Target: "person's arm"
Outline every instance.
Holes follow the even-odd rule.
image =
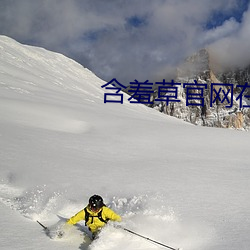
[[[73,225],[80,221],[80,220],[84,220],[85,218],[85,213],[84,209],[80,211],[69,219],[67,222],[67,224]]]
[[[104,207],[104,213],[106,218],[111,220],[114,221],[120,222],[122,220],[121,216],[115,213],[114,211],[107,207]]]

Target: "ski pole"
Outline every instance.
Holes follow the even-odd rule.
[[[43,227],[45,229],[43,230],[48,230],[48,228],[42,224],[42,223],[37,220],[37,223]]]
[[[124,230],[130,233],[145,239],[152,242],[167,248],[173,250],[181,250],[178,248],[174,248],[166,245],[162,243],[156,241],[144,236],[130,230],[125,228],[121,228]]]

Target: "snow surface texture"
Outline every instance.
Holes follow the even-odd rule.
[[[1,225],[0,249],[72,249],[109,250],[164,249],[162,247],[110,225],[103,229],[98,239],[92,243],[86,235],[86,229],[83,222],[66,230],[63,239],[49,239],[35,220],[39,220],[54,231],[66,221],[58,217],[68,218],[83,208],[87,204],[89,196],[96,193],[102,195],[106,204],[123,217],[122,226],[152,239],[173,247],[180,247],[186,250],[225,250],[250,250],[250,206],[249,133],[245,132],[211,128],[197,127],[160,113],[143,105],[111,103],[104,104],[104,91],[100,86],[105,83],[82,66],[62,55],[39,48],[22,45],[9,38],[1,36],[0,41],[0,196]]]

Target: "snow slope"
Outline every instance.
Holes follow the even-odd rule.
[[[107,205],[113,209],[123,217],[122,226],[172,247],[180,247],[186,250],[233,250],[237,249],[246,250],[250,249],[250,207],[249,132],[197,127],[165,115],[141,105],[132,104],[104,103],[104,91],[101,87],[104,83],[91,72],[75,62],[61,55],[39,48],[22,45],[7,37],[0,36],[0,196],[1,225],[0,249],[79,249],[102,250],[106,249],[137,250],[163,249],[161,247],[109,225],[103,230],[98,240],[91,244],[89,240],[84,234],[85,229],[83,223],[69,229],[63,239],[49,239],[35,220],[41,221],[52,228],[60,222],[57,215],[67,218],[79,211],[87,204],[89,196],[96,193],[102,195]]]

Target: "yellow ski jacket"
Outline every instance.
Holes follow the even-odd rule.
[[[103,222],[109,220],[121,222],[121,217],[112,210],[109,208],[105,206],[103,206],[99,211],[95,212],[91,211],[88,207],[85,208],[89,214],[89,216],[88,221],[85,221],[86,224],[92,233],[95,233],[107,223]],[[85,210],[83,209],[73,216],[67,221],[67,224],[69,224],[73,225],[80,221],[81,220],[85,220]],[[98,214],[99,216],[101,211],[101,218],[104,220],[104,221],[100,220],[98,217]]]

